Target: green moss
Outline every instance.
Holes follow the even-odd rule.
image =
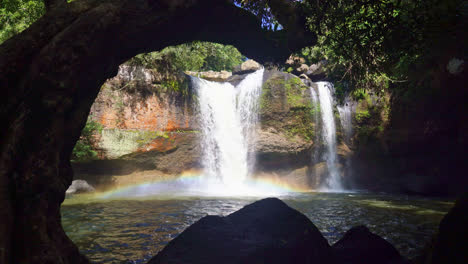
[[[260,108],[263,110],[269,109],[270,105],[271,107],[270,101],[273,100],[272,91],[274,86],[279,92],[284,91],[285,93],[288,105],[291,108],[301,108],[309,106],[308,102],[306,103],[303,97],[303,90],[308,89],[308,87],[304,85],[300,79],[296,77],[291,78],[288,80],[281,76],[279,77],[274,77],[268,80],[263,86],[262,91],[262,95],[260,103]]]
[[[295,77],[292,78],[284,82],[284,85],[286,92],[288,103],[291,108],[306,107],[309,105],[304,102],[302,91],[307,88],[302,82],[299,78]]]
[[[315,137],[315,125],[312,121],[311,111],[311,107],[305,107],[307,108],[296,109],[292,111],[292,116],[288,117],[288,119],[293,120],[292,125],[288,126],[286,131],[286,135],[291,138],[296,137],[294,136],[299,136],[308,141]]]
[[[357,123],[362,123],[369,119],[371,115],[370,114],[368,110],[358,110],[355,115],[355,119]]]
[[[272,97],[271,93],[271,89],[273,85],[278,85],[281,80],[275,79],[269,79],[262,87],[262,92],[260,100],[260,110],[265,110],[269,109],[270,105],[270,102]]]

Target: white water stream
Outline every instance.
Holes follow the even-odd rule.
[[[197,78],[192,78],[199,100],[199,107],[203,137],[201,145],[203,152],[202,164],[204,169],[204,180],[214,183],[222,183],[224,187],[230,190],[237,190],[242,189],[251,172],[254,161],[253,155],[249,155],[249,149],[253,149],[255,142],[255,131],[259,118],[259,99],[261,92],[263,73],[263,69],[250,74],[236,86],[226,83],[212,82]]]
[[[336,137],[336,130],[333,109],[333,99],[332,95],[333,85],[328,82],[317,82],[318,90],[318,98],[320,105],[322,124],[322,138],[327,147],[323,154],[323,158],[326,162],[328,171],[328,176],[325,185],[323,188],[328,191],[340,191],[343,189],[341,181],[340,172],[337,166]]]

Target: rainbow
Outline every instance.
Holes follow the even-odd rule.
[[[108,201],[122,199],[140,199],[144,200],[153,199],[170,199],[188,197],[256,197],[279,196],[289,195],[297,193],[307,193],[315,191],[308,188],[289,183],[276,177],[263,176],[250,179],[243,185],[236,189],[231,189],[227,186],[223,186],[218,183],[208,182],[202,177],[200,171],[190,170],[192,171],[186,171],[176,177],[163,177],[139,183],[116,186],[104,191],[100,191],[90,194],[75,195],[66,199],[65,204]]]

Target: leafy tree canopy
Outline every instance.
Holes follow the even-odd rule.
[[[142,54],[138,55],[130,60],[128,63],[132,65],[142,65],[146,67],[155,69],[162,73],[170,72],[171,73],[179,71],[206,71],[210,70],[217,71],[226,70],[231,71],[233,67],[239,64],[243,61],[244,57],[235,47],[228,45],[224,45],[216,43],[204,42],[197,41],[190,43],[168,47],[161,51]]]
[[[311,31],[316,32],[319,37],[317,46],[304,48],[298,55],[305,58],[311,64],[323,59],[328,60],[328,68],[338,86],[345,86],[351,89],[371,87],[378,87],[377,92],[393,83],[406,82],[411,80],[410,74],[420,65],[427,71],[428,64],[433,63],[443,54],[454,47],[466,46],[467,39],[465,31],[467,26],[467,8],[466,1],[458,0],[452,0],[440,1],[436,0],[416,1],[394,0],[375,0],[365,1],[343,0],[332,1],[326,0],[304,1]],[[466,51],[459,51],[459,56],[466,57]]]
[[[0,44],[6,40],[19,33],[25,29],[45,13],[45,6],[43,0],[2,0],[0,3]]]

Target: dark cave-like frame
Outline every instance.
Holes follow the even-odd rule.
[[[0,209],[0,263],[89,263],[65,233],[61,225],[60,206],[64,199],[66,190],[74,177],[69,160],[71,152],[85,124],[91,107],[103,83],[109,78],[115,75],[120,64],[139,53],[160,50],[165,47],[197,40],[235,45],[243,54],[260,62],[273,61],[282,61],[298,48],[315,43],[315,35],[305,30],[305,25],[292,23],[302,19],[291,19],[291,13],[278,17],[289,31],[270,32],[261,28],[259,19],[247,11],[233,5],[231,1],[209,0],[77,0],[68,4],[55,1],[44,16],[22,33],[8,40],[0,46],[0,86],[6,94],[1,98],[0,119],[4,125],[0,131]],[[290,12],[294,8],[284,9],[287,1],[271,0],[270,7],[279,14]],[[280,17],[288,18],[284,24]]]

